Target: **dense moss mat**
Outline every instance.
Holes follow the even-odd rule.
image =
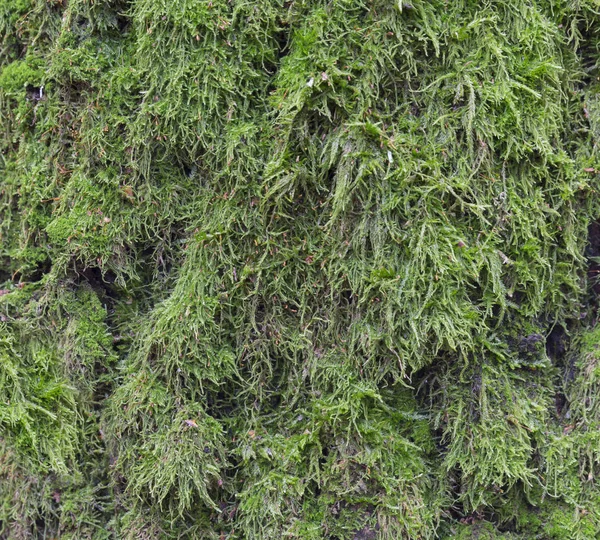
[[[0,0],[0,538],[427,539],[433,538],[600,539],[600,338],[596,276],[600,268],[600,199],[598,191],[600,124],[600,5],[594,0],[285,0]]]

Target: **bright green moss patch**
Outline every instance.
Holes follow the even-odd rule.
[[[600,239],[598,192],[600,119],[598,91],[599,17],[595,1],[312,1],[72,0],[0,2],[0,537],[264,539],[294,538],[342,540],[415,538],[591,539],[600,536],[600,337],[597,330]]]
[[[42,72],[31,65],[31,63],[26,61],[16,61],[5,66],[0,73],[0,89],[10,94],[15,94],[24,93],[27,86],[35,86],[39,87],[42,77]]]

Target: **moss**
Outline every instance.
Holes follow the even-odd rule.
[[[476,539],[485,540],[517,540],[523,537],[508,532],[506,533],[499,532],[492,523],[483,521],[467,520],[468,521],[472,521],[472,523],[463,523],[455,526],[453,529],[451,535],[447,538],[454,538],[462,540]]]
[[[598,186],[598,16],[595,1],[384,1],[206,2],[140,0],[0,1],[0,425],[0,537],[131,538],[593,538],[598,535],[598,354],[596,257],[600,256]]]
[[[40,69],[41,63],[39,60],[30,59],[23,61],[15,61],[5,66],[0,73],[0,89],[10,94],[25,94],[25,91],[28,86],[35,87],[40,87],[43,74]]]

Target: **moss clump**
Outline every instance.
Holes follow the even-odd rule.
[[[138,0],[0,1],[0,508],[0,536],[10,538],[283,538],[594,538],[600,535],[599,446],[600,425],[596,273],[600,254],[598,57],[600,20],[594,0],[360,2],[353,0],[248,3]]]
[[[10,94],[24,93],[27,86],[39,86],[42,78],[42,72],[31,65],[31,63],[26,61],[15,61],[4,67],[0,73],[0,89]]]

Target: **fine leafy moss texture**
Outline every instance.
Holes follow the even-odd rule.
[[[304,539],[311,540],[438,539],[587,540],[600,538],[600,343],[598,274],[600,270],[600,2],[587,0],[0,0],[0,539]]]

